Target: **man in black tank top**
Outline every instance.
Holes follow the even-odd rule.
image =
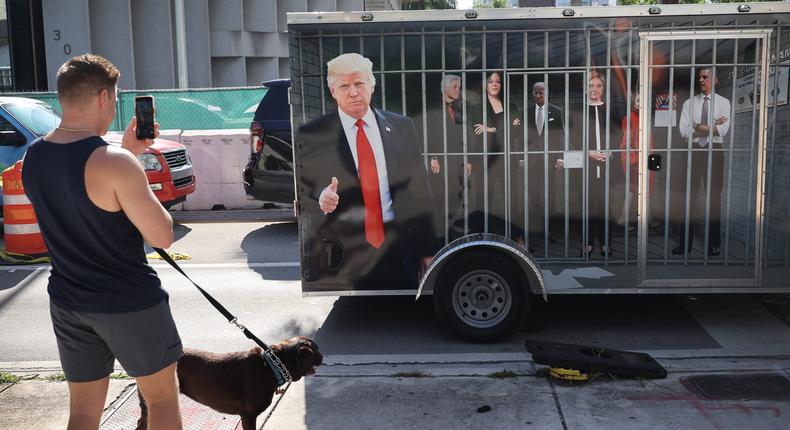
[[[126,127],[121,147],[110,146],[102,139],[115,115],[119,72],[110,62],[100,56],[86,54],[71,59],[61,66],[57,75],[58,96],[63,110],[61,126],[30,145],[24,160],[22,177],[26,192],[34,207],[43,236],[52,257],[52,268],[48,286],[52,321],[62,367],[69,385],[70,399],[69,429],[98,428],[115,359],[135,378],[149,408],[148,428],[181,428],[176,371],[176,363],[182,353],[181,342],[168,305],[168,296],[145,257],[144,242],[155,247],[168,248],[173,240],[172,219],[150,190],[145,174],[137,158],[153,141],[136,139],[135,118]]]

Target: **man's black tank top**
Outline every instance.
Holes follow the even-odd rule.
[[[42,234],[51,256],[52,271],[49,279],[48,292],[53,303],[62,308],[83,312],[114,313],[136,311],[158,304],[167,297],[155,272],[147,263],[142,235],[122,211],[110,212],[97,207],[88,196],[85,184],[85,167],[88,159],[95,149],[108,145],[105,141],[97,136],[65,144],[58,144],[39,139],[31,144],[25,156],[22,171],[23,186],[34,208]]]

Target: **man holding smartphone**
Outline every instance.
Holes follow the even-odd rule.
[[[91,54],[71,58],[57,72],[57,89],[64,116],[59,127],[30,145],[24,160],[22,175],[27,194],[34,207],[43,236],[52,258],[52,268],[48,286],[52,321],[63,371],[68,382],[70,397],[69,429],[98,428],[107,393],[109,377],[117,358],[129,375],[134,377],[149,407],[148,428],[181,428],[176,371],[176,363],[182,353],[181,342],[168,305],[168,296],[155,272],[147,263],[143,243],[166,249],[173,241],[172,219],[150,190],[145,174],[137,158],[153,141],[137,139],[136,119],[132,119],[125,131],[121,147],[110,146],[100,137],[106,133],[116,113],[117,83],[120,73],[107,59]]]

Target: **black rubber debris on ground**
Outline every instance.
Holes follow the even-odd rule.
[[[487,405],[484,405],[476,409],[478,413],[483,413],[491,411],[492,409],[491,407]]]
[[[665,378],[667,374],[666,370],[648,354],[610,349],[598,346],[590,346],[526,340],[526,348],[531,354],[535,363],[556,367],[579,370],[586,373],[604,373],[627,377],[658,378]]]

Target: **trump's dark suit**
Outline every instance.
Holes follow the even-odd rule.
[[[394,220],[385,224],[385,242],[378,250],[366,242],[364,221],[365,211],[360,181],[348,141],[337,112],[323,116],[300,127],[297,136],[298,166],[298,195],[302,208],[299,228],[303,246],[301,267],[304,281],[311,283],[309,290],[337,290],[410,289],[416,287],[420,258],[434,255],[433,207],[426,170],[415,129],[411,120],[405,116],[374,109],[384,151],[393,210]],[[334,175],[338,180],[339,204],[334,212],[325,215],[319,207],[319,196]]]

